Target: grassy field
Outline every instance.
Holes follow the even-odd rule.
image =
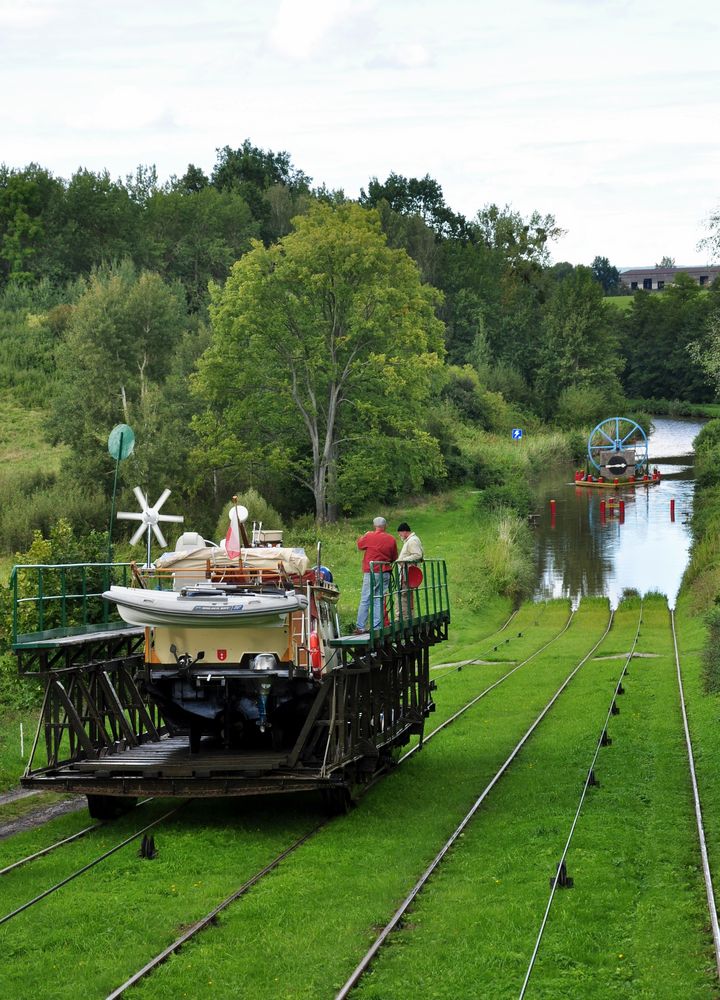
[[[609,620],[606,600],[584,600],[566,632],[371,792],[352,813],[333,822],[130,996],[138,998],[214,997],[330,998],[558,685],[601,636]],[[640,644],[609,729],[613,744],[601,750],[597,768],[600,787],[590,789],[567,860],[575,888],[558,891],[527,996],[548,998],[707,998],[718,996],[690,801],[667,608],[661,597],[645,602]],[[583,667],[478,814],[356,993],[367,1000],[517,996],[548,896],[550,876],[562,850],[608,705],[638,624],[639,600],[624,601],[601,648]],[[0,929],[4,959],[0,967],[0,997],[102,997],[320,818],[318,800],[284,797],[268,800],[191,803],[155,833],[160,856],[152,862],[139,859],[134,844]],[[352,623],[360,591],[360,557],[354,541],[381,512],[392,529],[407,519],[425,542],[426,555],[448,560],[453,616],[450,641],[433,649],[433,676],[438,680],[436,724],[560,633],[569,620],[569,602],[524,603],[506,631],[497,633],[515,606],[512,596],[499,597],[489,582],[528,550],[522,535],[503,534],[503,519],[478,509],[477,494],[469,489],[376,511],[322,531],[323,557],[342,589],[342,621]],[[701,677],[706,630],[696,592],[685,591],[678,604],[679,638],[711,859],[720,871],[719,695],[705,695]],[[170,807],[166,800],[148,806],[3,880],[3,913]],[[0,867],[88,824],[85,810],[0,842]],[[0,724],[0,788],[14,784],[24,765],[19,752],[19,723],[24,722],[26,750],[32,737],[32,713],[13,712]],[[705,541],[703,572],[714,572],[711,534]],[[315,533],[296,540],[314,552]],[[0,807],[0,821],[9,818],[18,807]],[[443,665],[471,659],[463,669]]]
[[[562,680],[602,635],[610,617],[606,601],[583,601],[569,628],[550,648],[515,673],[366,797],[357,809],[328,826],[207,931],[130,994],[135,997],[332,997],[364,950]],[[632,660],[618,716],[611,719],[612,746],[602,749],[596,770],[601,786],[590,790],[567,861],[576,887],[557,896],[528,995],[543,997],[712,997],[714,988],[702,888],[699,878],[665,602],[657,599],[646,602],[637,659]],[[624,602],[604,643],[580,671],[487,801],[358,991],[358,996],[386,1000],[409,997],[517,996],[555,870],[610,701],[638,623],[639,601]],[[318,818],[316,802],[284,799],[278,801],[197,803],[157,830],[158,859],[144,863],[130,847],[3,929],[5,953],[15,958],[0,975],[3,996],[102,996]],[[439,667],[436,723],[562,631],[569,618],[566,601],[522,606],[507,642],[477,641],[484,662],[457,671]],[[6,909],[66,873],[92,850],[142,823],[139,813],[18,874],[3,886]],[[84,823],[79,814],[0,844],[0,865]],[[702,749],[708,778],[717,755],[714,720]],[[142,816],[158,815],[166,805],[143,806]],[[112,912],[133,914],[129,919],[108,919]],[[698,733],[704,727],[696,708],[693,714]],[[700,638],[688,636],[689,655]]]

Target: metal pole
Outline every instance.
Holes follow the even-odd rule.
[[[108,563],[112,562],[112,528],[114,519],[115,511],[116,494],[120,459],[122,451],[124,432],[121,432],[120,437],[118,453],[115,472],[111,505],[111,511],[108,535]]]

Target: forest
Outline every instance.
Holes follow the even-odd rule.
[[[106,530],[115,466],[107,450],[108,433],[119,422],[132,425],[136,451],[119,468],[121,500],[139,483],[153,498],[169,485],[176,504],[201,531],[211,533],[230,494],[252,488],[283,517],[326,523],[365,507],[462,483],[501,489],[504,484],[477,445],[477,433],[546,426],[577,432],[615,412],[686,408],[715,399],[720,368],[720,286],[704,290],[682,274],[665,292],[618,297],[618,271],[600,254],[586,266],[550,262],[552,246],[562,231],[554,216],[486,204],[468,219],[448,207],[440,184],[430,176],[371,178],[356,200],[316,184],[283,153],[262,150],[246,140],[239,148],[220,148],[210,177],[191,163],[183,175],[161,183],[154,168],[142,166],[124,180],[82,169],[66,180],[37,165],[0,168],[0,393],[6,445],[14,425],[48,444],[52,462],[6,463],[0,474],[0,553],[24,549],[62,515],[79,537]],[[720,219],[711,219],[707,246],[719,249]]]

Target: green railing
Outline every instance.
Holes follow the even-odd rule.
[[[131,563],[70,563],[66,564],[20,564],[13,567],[10,578],[10,586],[12,593],[12,643],[14,648],[40,641],[119,627],[127,627],[120,617],[115,606],[102,598],[102,593],[113,584],[128,585],[131,573]]]
[[[450,608],[446,564],[444,560],[432,559],[416,563],[394,563],[388,573],[382,573],[382,562],[370,562],[370,591],[369,630],[371,638],[400,635],[420,623],[437,624],[450,622]],[[420,573],[422,578],[417,580],[413,577]]]

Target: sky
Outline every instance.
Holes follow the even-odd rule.
[[[704,0],[329,0],[0,0],[0,162],[19,169],[32,161],[67,179],[80,166],[124,178],[140,164],[156,166],[161,181],[183,173],[190,162],[210,173],[219,147],[239,147],[246,138],[263,149],[289,152],[293,165],[321,184],[355,198],[373,176],[383,181],[391,171],[411,178],[429,175],[441,184],[448,206],[470,218],[487,204],[509,205],[516,212],[552,214],[565,233],[551,248],[553,260],[587,265],[599,254],[618,267],[651,266],[667,255],[680,264],[708,264],[711,255],[697,244],[710,233],[709,217],[720,209],[720,5]]]

